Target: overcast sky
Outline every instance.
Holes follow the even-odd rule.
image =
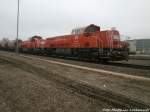
[[[69,34],[72,28],[77,27],[85,26],[90,24],[94,24],[99,25],[102,29],[106,29],[110,27],[116,27],[120,32],[122,34],[130,36],[132,38],[150,38],[150,0],[20,0],[20,22],[19,37],[25,39],[34,35],[40,35],[45,37],[58,35]],[[13,40],[16,36],[16,22],[17,4],[17,0],[0,0],[0,39],[3,37],[9,37]]]

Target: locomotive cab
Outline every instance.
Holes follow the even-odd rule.
[[[128,43],[124,41],[121,41],[119,32],[116,30],[112,30],[111,29],[110,34],[112,38],[113,42],[112,50],[110,54],[111,56],[111,60],[117,60],[117,61],[125,59],[126,60],[128,60],[128,53],[129,55],[128,51],[129,53],[128,47]]]
[[[100,32],[100,27],[93,24],[90,25],[86,27],[78,28],[73,29],[71,33],[73,35],[82,34],[91,33]]]

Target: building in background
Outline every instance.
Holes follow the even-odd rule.
[[[127,40],[129,43],[130,44],[129,49],[131,54],[136,54],[134,53],[139,54],[146,54],[150,55],[150,39],[137,39],[133,40]]]

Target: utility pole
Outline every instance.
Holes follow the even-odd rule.
[[[145,48],[144,43],[144,39],[142,42],[142,52],[144,55]]]
[[[18,5],[17,12],[17,31],[16,44],[16,54],[20,53],[19,52],[19,41],[18,43],[19,39],[19,22],[20,10],[20,0],[17,1],[18,3],[17,7]]]

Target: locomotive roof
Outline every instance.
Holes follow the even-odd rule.
[[[99,26],[92,24],[90,24],[90,25],[82,27],[78,27],[71,30],[83,29],[87,28],[88,27],[94,27],[92,26],[96,27],[100,27]]]
[[[37,39],[42,39],[42,37],[40,36],[34,35],[36,36],[31,37],[30,40]]]
[[[90,28],[98,28],[96,29],[100,30],[100,27],[96,25],[92,24],[89,25],[84,27],[75,28],[71,30],[73,31],[70,33],[74,34],[78,34],[85,33],[87,29],[88,30]]]

